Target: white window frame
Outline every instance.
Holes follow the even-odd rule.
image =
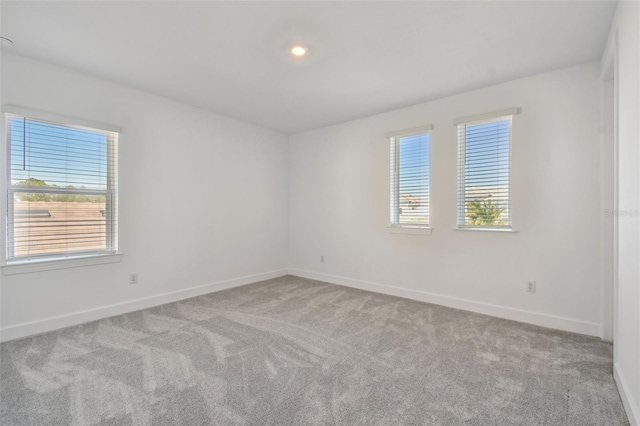
[[[389,219],[388,232],[394,234],[421,235],[432,235],[431,218],[431,154],[433,125],[424,125],[422,126],[387,133],[386,138],[389,144],[390,151],[390,159],[389,180],[390,184],[389,213]],[[429,133],[429,213],[428,224],[424,226],[414,225],[400,224],[398,219],[399,213],[396,208],[394,212],[394,206],[399,206],[399,190],[398,186],[399,182],[398,176],[399,170],[399,157],[398,153],[399,145],[397,142],[400,138],[420,135]],[[392,185],[395,181],[395,187]]]
[[[15,106],[5,106],[2,110],[2,118],[5,129],[2,133],[2,149],[6,159],[0,166],[4,182],[2,196],[0,197],[3,229],[1,239],[2,271],[3,275],[11,275],[15,274],[117,262],[121,260],[122,255],[118,249],[118,201],[117,168],[114,177],[111,173],[108,177],[106,190],[90,190],[55,188],[47,188],[45,192],[105,195],[107,200],[105,212],[107,219],[107,249],[76,252],[72,255],[60,253],[22,258],[10,258],[11,254],[8,250],[9,234],[9,225],[13,219],[13,209],[11,205],[14,198],[14,193],[25,189],[12,186],[9,178],[10,168],[10,118],[15,117],[23,117],[29,119],[47,122],[64,126],[105,132],[107,136],[108,162],[117,162],[117,153],[118,137],[114,137],[114,133],[118,135],[122,132],[119,127]],[[42,191],[37,188],[29,188],[33,192]]]
[[[517,107],[498,111],[458,118],[453,121],[457,131],[457,184],[456,211],[457,213],[456,230],[482,231],[497,232],[517,232],[513,229],[512,204],[512,146],[513,124],[513,117],[521,113],[521,109]],[[508,204],[509,221],[509,225],[465,225],[465,192],[466,130],[466,125],[475,125],[505,120],[509,119],[509,175],[508,194],[509,206]],[[464,149],[464,153],[460,152]]]

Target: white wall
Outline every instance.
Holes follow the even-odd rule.
[[[290,264],[296,274],[419,299],[588,334],[599,335],[600,248],[599,159],[599,62],[543,74],[346,123],[292,136],[290,147]],[[452,123],[454,118],[505,109],[510,107],[522,107],[522,113],[514,118],[512,152],[513,224],[518,233],[504,233],[454,230],[456,223],[456,130]],[[389,213],[389,150],[385,132],[433,123],[432,148],[431,224],[434,229],[432,237],[389,234],[387,228]],[[525,280],[537,280],[537,294],[525,293]]]
[[[594,335],[599,335],[601,283],[608,273],[603,269],[606,239],[602,237],[603,193],[603,150],[599,143],[599,66],[594,63],[547,73],[290,137],[289,145],[286,136],[117,84],[3,52],[1,67],[2,105],[11,104],[120,126],[120,243],[124,256],[120,263],[0,277],[0,328],[7,339],[282,274],[287,266],[297,274]],[[524,112],[515,118],[513,133],[513,221],[517,234],[455,231],[456,149],[454,118],[512,107],[521,106]],[[385,132],[434,123],[432,143],[432,237],[388,234],[388,145]],[[640,208],[639,82],[638,2],[620,2],[609,43],[618,37],[619,183],[619,210],[628,212]],[[615,347],[615,374],[631,421],[637,423],[640,392],[640,219],[623,215],[618,222],[618,284]],[[537,280],[538,290],[534,295],[524,291],[524,280]],[[130,272],[140,273],[140,284],[131,287],[126,280]],[[198,199],[198,208],[188,201]]]
[[[640,208],[640,13],[640,3],[633,1],[620,1],[607,46],[616,51],[613,55],[616,66],[618,132],[618,209],[620,213],[618,220],[617,251],[618,255],[617,306],[616,331],[614,337],[614,361],[615,377],[632,426],[640,424],[640,229],[640,217],[637,212]]]
[[[614,177],[616,172],[614,129],[615,114],[614,109],[614,82],[612,78],[613,73],[608,69],[602,73],[600,107],[601,116],[600,139],[600,211],[605,213],[600,216],[600,255],[601,261],[600,280],[601,284],[600,291],[600,302],[601,338],[608,342],[613,342],[614,290],[615,273],[614,269],[615,225],[615,216],[613,212],[615,208],[615,187],[617,183]]]
[[[2,105],[10,104],[120,126],[122,130],[119,142],[120,247],[124,255],[121,263],[7,276],[2,277],[1,300],[1,325],[4,339],[89,319],[213,290],[222,286],[250,282],[286,272],[288,219],[287,204],[288,193],[287,174],[288,143],[285,135],[227,118],[137,90],[18,56],[2,53]],[[41,320],[176,291],[173,295],[41,323]],[[128,275],[132,272],[139,272],[139,285],[128,285]],[[180,290],[227,280],[220,285],[184,292]]]

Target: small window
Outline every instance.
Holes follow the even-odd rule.
[[[458,228],[463,229],[511,230],[511,198],[510,153],[512,116],[519,110],[515,109],[496,113],[456,120],[458,136]]]
[[[13,114],[6,114],[7,142],[7,218],[6,263],[108,254],[117,252],[117,145],[118,133],[86,127],[37,119]]]
[[[407,228],[429,228],[430,198],[430,149],[431,125],[389,134],[391,158],[391,168],[390,185],[391,189],[390,206],[390,227]]]

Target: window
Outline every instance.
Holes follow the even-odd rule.
[[[511,212],[510,149],[512,116],[518,113],[518,108],[489,114],[456,120],[458,137],[458,228],[463,229],[511,230]]]
[[[46,260],[110,254],[117,253],[117,132],[33,118],[15,114],[6,114],[7,146],[7,211],[6,259],[7,264],[23,261]]]
[[[430,149],[431,125],[388,134],[390,142],[391,173],[390,180],[391,195],[390,200],[390,226],[396,228],[429,228],[430,196]]]

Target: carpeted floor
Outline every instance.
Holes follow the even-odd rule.
[[[1,344],[1,421],[3,425],[460,425],[628,425],[612,375],[612,347],[596,338],[562,332],[429,304],[288,276],[6,343]]]

